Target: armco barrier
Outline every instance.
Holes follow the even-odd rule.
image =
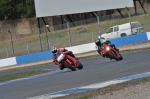
[[[17,64],[21,64],[25,63],[38,61],[43,60],[49,59],[53,57],[52,52],[50,51],[43,51],[45,52],[40,52],[32,54],[25,55],[21,56],[17,56],[16,58]]]
[[[11,66],[12,65],[16,65],[17,63],[16,62],[16,58],[14,57],[10,57],[12,58],[1,59],[0,62],[0,67]]]
[[[123,46],[124,45],[136,43],[143,42],[148,40],[147,33],[143,33],[135,35],[127,36],[120,38],[110,40],[112,44],[115,44],[117,46]]]

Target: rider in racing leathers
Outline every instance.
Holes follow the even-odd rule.
[[[117,51],[118,51],[120,50],[116,48],[114,44],[111,44],[111,42],[107,40],[104,39],[106,38],[101,37],[103,38],[96,38],[95,41],[96,46],[97,44],[98,50],[97,49],[98,53],[104,57],[106,56],[103,54],[101,54],[101,50],[103,46],[103,44],[107,44],[112,47]]]
[[[71,56],[72,57],[73,57],[78,60],[78,58],[76,58],[74,54],[73,55],[72,51],[68,51],[67,49],[63,48],[58,49],[55,47],[52,48],[53,58],[53,63],[54,61],[56,65],[58,65],[56,61],[56,57],[57,59],[56,54],[58,53],[65,52],[65,54],[67,54]],[[59,66],[62,71],[65,67],[60,65]]]

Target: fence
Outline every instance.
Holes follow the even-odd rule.
[[[10,29],[10,34],[7,30],[7,33],[3,34],[0,34],[0,56],[1,54],[0,58],[5,58],[9,57],[22,55],[27,54],[29,54],[42,51],[46,51],[50,49],[51,49],[52,46],[61,47],[66,47],[73,46],[81,44],[89,43],[93,42],[95,38],[96,38],[100,35],[99,32],[96,18],[92,18],[92,19],[83,20],[71,23],[69,23],[69,27],[67,30],[67,23],[51,27],[49,28],[53,28],[57,30],[58,31],[51,31],[49,32],[46,26],[41,28],[40,29],[41,33],[40,35],[37,27],[35,27],[35,30],[28,34],[16,34],[11,31],[12,29],[8,28]],[[121,24],[129,22],[129,19],[126,15],[126,18],[123,18],[117,15],[110,15],[112,16],[108,16],[100,17],[100,32],[101,34],[105,33],[108,28],[117,24]],[[148,14],[144,14],[146,15],[140,15],[136,16],[132,15],[131,21],[139,21],[144,29],[144,32],[146,32],[150,31],[150,15]],[[61,29],[64,28],[66,29]],[[74,26],[75,24],[75,28]]]

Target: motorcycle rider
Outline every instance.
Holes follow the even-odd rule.
[[[53,63],[54,61],[57,66],[58,64],[56,61],[57,57],[56,56],[57,53],[64,53],[71,56],[72,57],[73,57],[78,60],[78,58],[76,58],[74,54],[73,55],[72,51],[68,51],[67,49],[63,48],[57,49],[57,47],[52,47],[53,59]],[[59,66],[62,71],[65,67],[60,65]]]
[[[96,46],[97,44],[98,50],[97,49],[98,53],[104,57],[105,57],[105,55],[101,53],[101,51],[103,47],[104,44],[107,44],[112,47],[117,51],[118,51],[120,50],[116,48],[114,44],[110,44],[112,43],[108,40],[104,40],[106,39],[102,37],[100,38],[96,38],[95,41]]]

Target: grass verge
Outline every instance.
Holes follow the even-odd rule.
[[[49,70],[37,70],[35,71],[31,71],[18,73],[11,74],[3,75],[0,76],[0,82],[2,82],[16,79],[21,78],[22,78],[35,75],[45,73],[51,71]]]
[[[139,84],[143,84],[147,82],[150,82],[150,75],[149,77],[139,78],[141,79],[136,79],[129,81],[117,84],[112,85],[105,87],[94,90],[84,92],[78,93],[73,94],[61,97],[55,98],[53,99],[94,99],[98,96],[108,94],[113,94],[114,91],[118,91],[128,87],[128,88],[132,86],[135,86]]]

